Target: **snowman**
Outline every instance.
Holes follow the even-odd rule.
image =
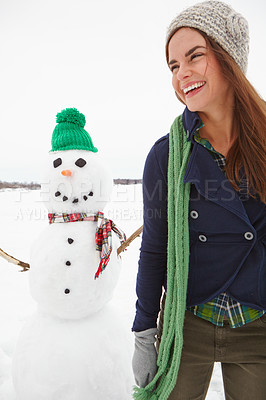
[[[108,170],[100,158],[89,134],[84,128],[86,122],[84,115],[73,108],[64,110],[57,115],[57,123],[52,136],[52,149],[49,154],[45,183],[42,187],[42,196],[49,213],[47,225],[32,247],[29,276],[30,291],[38,306],[36,313],[25,325],[20,335],[13,360],[13,378],[18,400],[129,400],[133,380],[131,370],[131,353],[128,338],[119,315],[110,301],[119,278],[121,262],[116,250],[125,239],[124,233],[111,221],[104,217],[103,210],[110,198],[112,190],[112,179]]]

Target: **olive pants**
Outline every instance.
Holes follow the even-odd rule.
[[[168,400],[204,400],[207,393],[212,373],[214,362],[221,362],[224,388],[226,400],[266,400],[266,314],[259,319],[241,327],[232,329],[226,319],[223,327],[219,327],[203,319],[196,316],[190,312],[186,311],[183,334],[184,342],[177,382]],[[163,319],[163,311],[162,309],[158,329],[162,333]],[[160,332],[157,344],[157,350],[160,342]]]

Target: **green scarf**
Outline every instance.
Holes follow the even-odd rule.
[[[169,138],[168,184],[168,238],[167,261],[167,292],[164,315],[163,335],[160,345],[157,363],[158,367],[157,373],[152,381],[144,388],[135,387],[133,397],[136,400],[167,400],[174,387],[176,384],[180,361],[183,343],[183,329],[186,304],[186,299],[189,261],[189,235],[188,216],[190,187],[189,183],[184,184],[183,181],[188,161],[190,154],[191,142],[187,140],[186,134],[182,122],[182,116],[178,116],[175,120],[171,127]]]

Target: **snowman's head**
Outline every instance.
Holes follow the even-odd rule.
[[[45,179],[42,188],[42,195],[44,203],[50,213],[95,213],[102,210],[110,200],[113,185],[111,176],[99,154],[84,150],[69,150],[49,153],[48,160],[48,166],[46,166]]]
[[[53,132],[52,139],[52,149],[49,154],[49,159],[45,174],[45,178],[42,187],[42,196],[49,213],[95,213],[102,210],[106,204],[110,199],[112,188],[112,179],[110,173],[98,154],[98,150],[93,144],[91,137],[84,128],[86,123],[85,116],[74,108],[68,108],[58,113],[56,118],[57,124]]]

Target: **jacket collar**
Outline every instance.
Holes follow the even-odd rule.
[[[184,178],[184,183],[189,182],[193,183],[200,194],[207,199],[227,209],[240,217],[249,223],[246,212],[237,192],[233,188],[209,153],[206,148],[194,141],[194,133],[202,124],[201,118],[199,116],[196,112],[191,112],[186,108],[183,113],[182,118],[183,125],[187,134],[187,141],[191,140],[194,145],[192,151],[187,167]]]
[[[193,136],[195,132],[202,124],[202,123],[201,119],[197,113],[198,112],[192,112],[186,107],[183,113],[182,118],[183,125],[185,129],[187,136],[187,141],[193,141]]]

